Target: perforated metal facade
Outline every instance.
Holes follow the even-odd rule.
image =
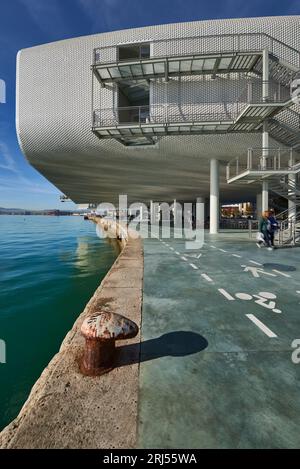
[[[111,61],[116,59],[116,46],[123,43],[144,42],[153,42],[152,55],[194,53],[197,49],[210,51],[221,47],[217,35],[227,34],[234,36],[241,33],[265,33],[299,50],[300,20],[298,16],[206,21],[155,26],[82,37],[44,45],[20,51],[18,57],[17,96],[17,130],[20,144],[30,163],[76,203],[97,203],[105,201],[114,202],[119,194],[128,194],[130,200],[194,200],[196,196],[209,196],[209,160],[213,157],[226,161],[247,152],[248,147],[261,146],[261,133],[245,133],[202,135],[178,135],[161,137],[156,145],[147,147],[126,147],[113,139],[100,140],[91,132],[92,118],[92,74],[90,68],[93,61],[93,49],[105,46],[112,46],[104,50],[102,60]],[[165,83],[161,81],[151,83],[151,104],[170,103],[185,109],[192,105],[213,107],[216,112],[226,112],[230,115],[236,101],[249,77],[240,74],[219,76],[216,80],[208,76],[175,78]],[[221,200],[248,198],[256,192],[255,188],[232,187],[225,183],[225,164],[221,171]],[[113,86],[102,88],[95,83],[93,107],[101,109],[116,106],[116,94]],[[282,113],[282,120],[298,129],[299,106],[293,105],[294,114],[289,114],[290,109]],[[299,67],[297,60],[289,50],[283,46],[277,52],[281,58]],[[255,34],[243,46],[249,50],[263,46],[257,42],[260,36]],[[279,146],[283,144],[271,139],[271,146]],[[213,36],[206,43],[202,36]],[[224,50],[231,47],[223,42]],[[198,40],[185,38],[199,36]]]

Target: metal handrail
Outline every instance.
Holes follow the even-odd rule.
[[[227,181],[233,177],[237,176],[246,171],[278,171],[282,170],[283,171],[292,170],[300,165],[300,162],[298,162],[291,164],[294,155],[293,148],[288,149],[279,147],[253,147],[247,149],[247,154],[239,157],[236,157],[227,163],[226,174]],[[293,182],[292,181],[289,183],[292,188]],[[296,183],[294,187],[296,190]]]
[[[231,112],[227,110],[217,109],[215,103],[209,103],[197,105],[192,105],[187,103],[177,104],[168,103],[166,104],[155,104],[148,106],[134,106],[110,108],[102,108],[93,112],[93,127],[109,127],[113,125],[146,124],[163,123],[176,123],[213,122],[218,124],[227,123],[232,123],[236,117],[237,112],[233,103]]]
[[[231,52],[235,51],[240,52],[244,51],[241,46],[242,38],[258,37],[263,39],[267,39],[268,44],[258,47],[256,51],[261,51],[265,48],[268,47],[270,53],[275,54],[275,44],[281,48],[284,48],[293,54],[296,54],[297,58],[296,62],[297,62],[296,66],[300,68],[300,53],[297,49],[266,33],[254,32],[249,33],[225,34],[219,34],[199,36],[190,36],[178,38],[160,39],[152,40],[154,39],[146,39],[142,41],[132,43],[128,42],[128,45],[135,44],[137,45],[146,43],[155,44],[173,44],[180,42],[181,47],[184,41],[189,41],[193,40],[198,41],[204,40],[207,44],[208,39],[214,39],[220,42],[220,52]],[[111,49],[115,49],[118,45],[107,45],[100,47],[94,48],[93,55],[93,62],[95,65],[101,63],[99,60],[96,60],[97,55],[97,51]],[[234,47],[228,50],[229,51],[224,50],[224,41],[226,38],[232,41]],[[104,63],[120,63],[121,61],[116,58],[113,60]],[[158,58],[161,56],[157,55],[150,58]],[[149,58],[139,59],[137,60],[149,60]],[[196,55],[196,52],[188,55]],[[176,55],[168,54],[168,57]],[[283,59],[287,62],[286,58]],[[207,50],[203,51],[207,53]],[[295,63],[291,64],[295,66]],[[248,52],[249,49],[245,51]]]

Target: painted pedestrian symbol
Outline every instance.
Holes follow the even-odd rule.
[[[275,277],[278,275],[268,272],[266,272],[263,268],[252,266],[240,265],[244,268],[244,272],[250,272],[255,278],[259,278],[262,276],[259,274],[262,274],[273,277]]]
[[[275,301],[277,297],[274,293],[268,292],[260,292],[257,294],[249,295],[251,294],[239,292],[241,293],[235,293],[235,297],[223,289],[219,289],[219,291],[227,300],[232,301],[238,299],[244,301],[249,301],[254,300],[256,304],[263,307],[268,309],[275,313],[282,313],[281,309],[276,308],[276,303]]]
[[[275,313],[281,313],[282,311],[277,308],[276,309],[276,304],[274,300],[277,298],[276,295],[270,292],[259,292],[259,294],[257,295],[252,295],[244,293],[239,293],[235,294],[236,298],[240,299],[241,300],[246,300],[248,301],[253,299],[256,298],[255,303],[261,306],[271,310]]]

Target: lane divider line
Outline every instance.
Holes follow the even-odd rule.
[[[256,265],[260,266],[264,265],[262,264],[252,260],[250,260],[248,261]]]
[[[186,260],[188,259],[183,256],[180,258],[185,261],[188,261]]]
[[[243,257],[237,254],[233,254],[231,255],[238,258],[242,258]]]
[[[288,278],[292,277],[291,276],[278,270],[274,269],[272,269],[273,271],[274,272]]]
[[[197,266],[195,264],[191,263],[189,264],[193,269],[198,270],[199,270]]]
[[[246,314],[247,317],[263,332],[269,337],[271,338],[275,338],[278,336],[272,331],[255,316],[252,314]]]
[[[180,256],[181,254],[177,251],[175,251],[175,255],[176,254]]]
[[[202,277],[209,282],[213,282],[213,280],[206,274],[204,273],[200,275],[202,276]]]
[[[230,295],[226,290],[222,289],[218,289],[219,292],[226,298],[231,301],[234,300],[236,299]]]
[[[219,251],[226,253],[229,252],[223,249],[219,248]]]

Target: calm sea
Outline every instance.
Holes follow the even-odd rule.
[[[15,216],[0,216],[0,338],[6,344],[6,364],[0,364],[0,430],[18,414],[32,387],[44,368],[59,349],[61,343],[67,333],[116,258],[117,252],[105,240],[97,238],[94,224],[79,217]]]

